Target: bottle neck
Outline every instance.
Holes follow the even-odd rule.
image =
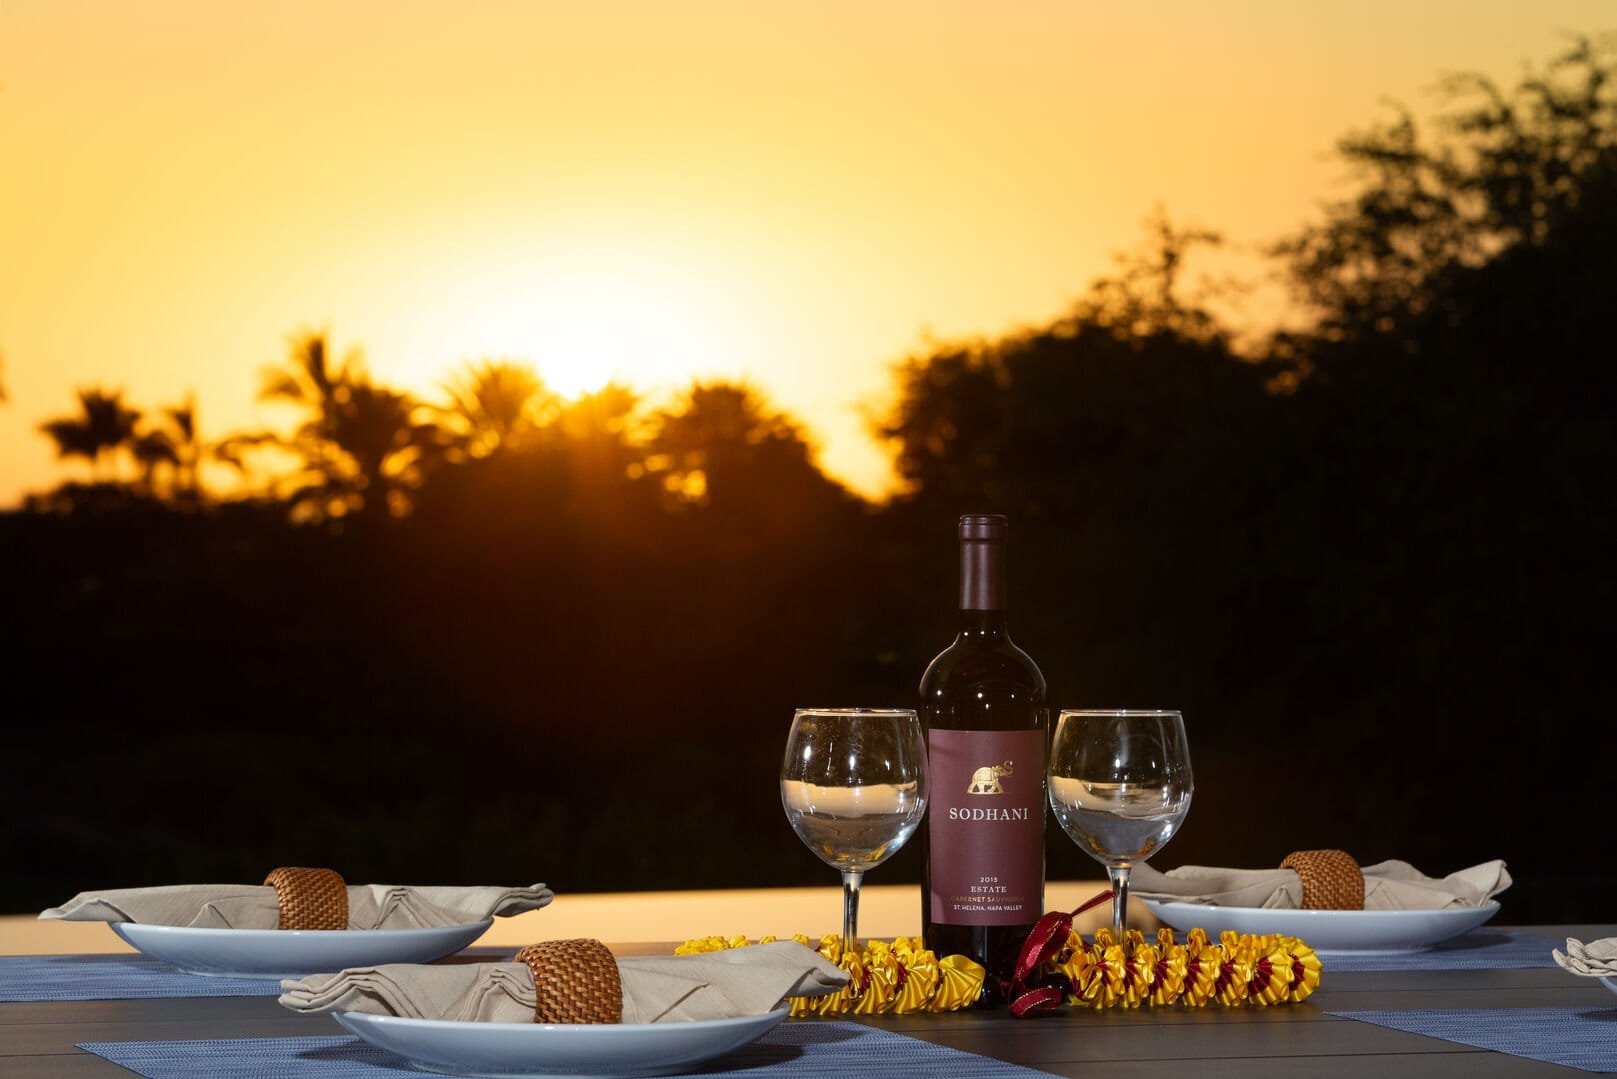
[[[961,544],[960,605],[960,627],[962,635],[1004,635],[1006,622],[1005,543],[997,540],[964,540]]]
[[[962,639],[988,640],[1003,639],[1008,636],[1006,612],[1002,609],[998,610],[961,609],[959,613],[958,636]]]

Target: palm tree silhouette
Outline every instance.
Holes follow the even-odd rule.
[[[81,410],[79,415],[54,419],[43,423],[40,429],[56,443],[58,458],[82,456],[90,463],[93,479],[103,479],[102,464],[109,452],[115,454],[118,449],[132,444],[140,412],[125,405],[122,399],[122,390],[106,391],[96,386],[77,390]]]
[[[368,518],[402,514],[409,507],[405,492],[420,483],[421,472],[440,445],[439,430],[431,423],[418,423],[413,419],[420,407],[408,394],[364,381],[357,381],[340,388],[338,403],[330,418],[330,440],[352,464],[353,472],[346,480],[346,487]]]
[[[288,361],[265,371],[259,397],[266,401],[283,401],[300,407],[308,416],[289,437],[266,433],[236,437],[225,449],[227,459],[238,445],[276,444],[302,457],[305,466],[292,480],[291,500],[295,517],[312,520],[336,519],[357,511],[372,519],[403,512],[408,506],[406,492],[420,482],[422,471],[437,460],[444,441],[439,427],[414,419],[422,407],[408,394],[372,383],[357,348],[333,363],[325,332],[306,332],[294,337]]]
[[[548,428],[549,444],[564,453],[575,501],[586,502],[596,507],[593,512],[611,515],[615,511],[607,508],[628,481],[638,482],[645,473],[642,448],[636,437],[639,396],[625,384],[614,382],[564,405]]]
[[[527,442],[536,431],[554,420],[559,412],[561,402],[531,367],[516,361],[504,359],[487,359],[479,363],[470,363],[456,376],[443,384],[451,402],[442,412],[465,431],[460,446],[471,457],[483,457]]]
[[[634,414],[640,403],[638,395],[632,388],[622,383],[610,382],[599,390],[580,397],[563,407],[558,422],[569,439],[597,440],[621,442],[628,439],[634,424]]]
[[[330,447],[332,418],[345,387],[364,376],[362,353],[353,348],[335,365],[331,362],[325,333],[310,331],[294,336],[289,359],[282,365],[264,370],[258,399],[265,401],[281,401],[299,407],[312,415],[298,427],[288,444],[302,454],[321,477],[329,475],[334,468],[326,453]]]
[[[173,440],[166,431],[159,428],[145,431],[134,436],[130,444],[131,454],[142,472],[138,486],[146,495],[156,496],[156,477],[158,469],[164,466],[177,471],[179,466],[179,455]]]
[[[162,409],[163,425],[138,432],[130,442],[131,454],[141,469],[140,487],[150,496],[157,496],[157,472],[166,467],[173,474],[168,493],[171,500],[195,503],[200,497],[199,465],[203,449],[198,437],[194,398],[188,397],[185,404]]]
[[[177,468],[180,492],[183,497],[198,502],[202,496],[200,469],[204,448],[200,436],[194,395],[188,395],[183,405],[167,407],[163,410],[174,436],[175,447],[178,459]]]

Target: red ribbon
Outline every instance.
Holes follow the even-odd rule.
[[[1028,981],[1045,963],[1055,958],[1065,943],[1075,918],[1080,914],[1110,899],[1113,893],[1109,889],[1097,894],[1069,913],[1053,912],[1045,914],[1035,925],[1021,947],[1013,977],[1004,987],[1012,1017],[1022,1017],[1036,1011],[1051,1011],[1063,1006],[1064,990],[1053,986],[1030,986]]]

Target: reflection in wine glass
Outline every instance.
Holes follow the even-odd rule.
[[[799,709],[794,716],[781,769],[781,800],[795,833],[817,856],[842,873],[844,898],[843,945],[846,950],[855,947],[859,890],[863,874],[886,860],[906,842],[923,818],[927,795],[927,757],[918,718],[915,710],[851,709]]]
[[[1073,841],[1106,866],[1113,890],[1113,928],[1119,942],[1123,939],[1127,907],[1129,870],[1137,862],[1145,860],[1171,838],[1188,811],[1194,788],[1182,716],[1177,711],[1101,710],[1062,710],[1052,742],[1049,766],[1049,798],[1058,821]]]

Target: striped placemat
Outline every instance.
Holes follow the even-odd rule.
[[[138,954],[72,954],[66,955],[0,956],[0,1002],[64,1001],[235,996],[279,996],[280,980],[207,977],[186,974],[169,964]]]
[[[1043,1079],[1049,1074],[858,1024],[827,1021],[783,1023],[754,1043],[710,1062],[711,1071],[699,1067],[681,1076],[732,1079],[846,1079],[850,1074],[908,1079]],[[403,1075],[420,1076],[403,1059],[351,1036],[86,1043],[77,1046],[148,1079],[379,1079]]]
[[[1478,1048],[1596,1073],[1617,1072],[1617,1008],[1508,1008],[1415,1011],[1333,1011],[1328,1014]]]
[[[1323,953],[1321,959],[1325,973],[1363,971],[1415,971],[1548,968],[1555,966],[1550,952],[1557,947],[1564,947],[1563,940],[1500,929],[1480,929],[1420,951],[1382,954],[1342,952]]]

